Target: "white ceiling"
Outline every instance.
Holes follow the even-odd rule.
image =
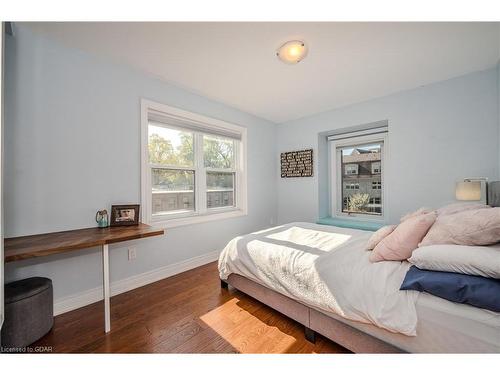
[[[211,23],[167,23],[28,23],[29,27],[54,38],[65,44],[141,69],[178,86],[271,121],[279,123],[324,111],[491,67],[499,61],[499,23]],[[275,50],[284,42],[293,39],[305,40],[309,47],[308,57],[297,65],[287,65],[276,59]]]

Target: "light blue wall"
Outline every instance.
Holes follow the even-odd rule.
[[[496,68],[487,70],[338,109],[278,125],[277,136],[277,152],[313,147],[316,156],[320,148],[319,161],[316,157],[314,178],[282,179],[278,177],[278,223],[301,220],[314,222],[323,211],[328,211],[327,167],[325,153],[318,139],[318,133],[383,120],[389,120],[388,157],[386,161],[385,175],[388,200],[387,204],[388,222],[396,222],[404,214],[421,206],[436,207],[454,200],[455,181],[463,177],[482,176],[497,180],[499,173],[499,128],[497,84],[498,80]]]
[[[296,220],[315,221],[319,215],[318,201],[328,199],[326,157],[321,160],[321,180],[318,179],[318,133],[383,120],[389,120],[389,157],[386,164],[389,221],[396,221],[402,214],[421,206],[437,206],[453,200],[455,180],[468,176],[486,176],[495,180],[499,175],[499,158],[498,73],[496,68],[278,125],[274,124],[185,91],[127,67],[99,59],[32,34],[25,28],[17,27],[15,37],[7,40],[6,70],[5,169],[5,230],[7,236],[12,236],[93,226],[95,210],[121,202],[136,202],[140,201],[139,100],[143,97],[248,127],[248,216],[169,230],[166,236],[132,243],[138,247],[138,259],[127,261],[126,245],[113,245],[111,255],[111,274],[114,281],[220,249],[234,236],[270,226],[273,219],[282,223]],[[6,264],[6,280],[36,275],[53,278],[56,299],[102,285],[99,254],[96,249],[83,251],[78,255],[64,255]],[[313,178],[279,179],[279,152],[308,148],[315,149],[315,174]]]
[[[500,60],[497,64],[497,109],[498,119],[499,139],[499,152],[498,157],[499,165],[498,163],[499,171],[499,177],[500,175]],[[500,44],[499,47],[500,49]]]
[[[94,212],[113,203],[140,202],[140,98],[146,98],[237,124],[248,128],[248,216],[172,229],[164,237],[137,241],[137,260],[127,261],[126,244],[113,246],[111,250],[111,279],[117,280],[221,249],[232,237],[270,226],[271,219],[276,220],[275,124],[185,91],[127,67],[101,60],[79,51],[56,44],[19,26],[14,38],[8,36],[6,53],[5,174],[5,236],[13,236],[94,226]],[[101,259],[95,249],[81,252],[77,255],[65,255],[6,264],[6,280],[36,275],[53,278],[56,299],[101,285]]]

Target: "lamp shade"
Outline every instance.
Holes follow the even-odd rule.
[[[481,181],[464,181],[456,183],[456,192],[455,192],[457,200],[466,201],[477,201],[481,200]]]

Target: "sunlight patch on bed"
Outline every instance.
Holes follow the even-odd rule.
[[[264,240],[253,240],[247,243],[248,258],[245,259],[250,265],[247,269],[252,275],[251,279],[280,293],[293,299],[300,300],[307,304],[335,312],[344,317],[344,312],[337,300],[336,294],[327,288],[321,274],[316,271],[315,261],[333,249],[331,244],[323,250],[312,246],[295,244],[282,240],[268,239]],[[344,243],[336,239],[338,243]],[[324,300],[324,303],[317,303]],[[318,302],[318,296],[321,297]]]
[[[303,228],[294,226],[280,232],[271,234],[267,236],[270,240],[285,241],[295,245],[311,247],[323,251],[330,251],[340,246],[348,241],[351,237],[351,235],[327,232]]]
[[[283,332],[277,327],[265,322],[270,319],[273,312],[269,309],[256,308],[236,298],[233,298],[220,306],[199,317],[202,322],[215,332],[240,353],[284,353],[296,343],[296,338]]]

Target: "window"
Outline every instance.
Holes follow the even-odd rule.
[[[234,186],[235,184],[234,153],[235,145],[234,140],[210,136],[203,136],[203,145],[204,165],[206,169],[207,208],[227,207],[234,206],[235,198],[234,200],[235,192]]]
[[[194,133],[172,129],[155,123],[149,123],[148,130],[148,145],[149,163],[151,167],[152,207],[152,215],[156,216],[176,213],[189,212],[194,212],[195,208],[195,175],[193,146],[194,142]]]
[[[344,185],[344,189],[349,190],[359,190],[360,186],[359,183],[347,183]]]
[[[341,133],[329,136],[332,159],[331,158],[332,178],[330,188],[332,196],[332,216],[347,216],[373,218],[383,218],[385,201],[383,183],[384,146],[386,142],[387,125],[379,127],[351,133]]]
[[[381,213],[381,198],[379,197],[373,197],[375,198],[370,198],[369,203],[367,207],[371,213]]]
[[[371,183],[373,189],[380,189],[381,181],[373,181],[372,172],[371,168],[362,168],[371,164],[373,160],[381,160],[381,155],[382,143],[374,143],[372,144],[359,145],[355,144],[351,146],[343,147],[339,148],[338,152],[340,157],[341,166],[347,171],[349,166],[354,165],[347,163],[357,162],[356,166],[360,166],[360,173],[356,173],[355,181],[342,184],[344,188],[341,193],[342,195],[342,213],[378,214],[379,212],[373,210],[369,203],[373,197],[369,188],[360,189],[361,186],[366,187]],[[354,179],[350,176],[342,176],[343,179]],[[344,201],[343,197],[347,197],[347,202]]]
[[[358,173],[358,164],[346,164],[345,167],[345,174],[348,175],[357,175]]]
[[[163,223],[167,226],[174,226],[242,215],[246,214],[246,184],[245,157],[246,130],[241,127],[160,104],[142,100],[142,203],[143,221],[147,223]]]

